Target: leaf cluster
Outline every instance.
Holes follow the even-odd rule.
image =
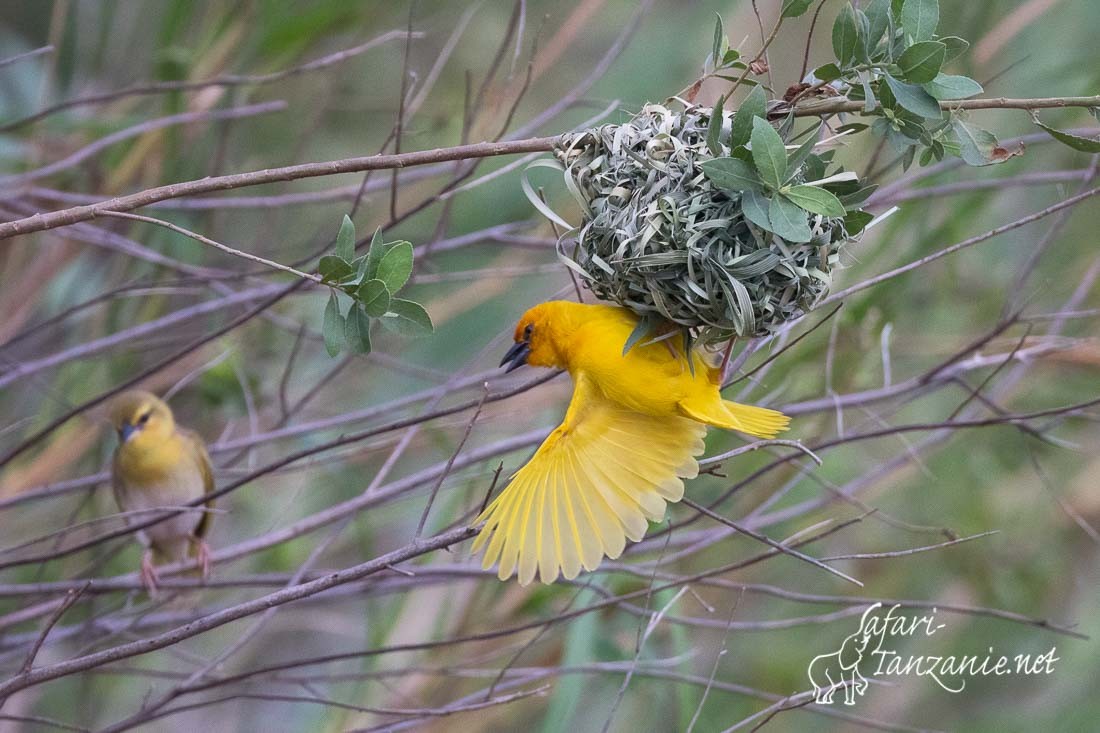
[[[377,320],[387,329],[406,336],[417,337],[431,334],[435,330],[430,317],[422,305],[411,300],[395,297],[408,281],[413,270],[413,247],[409,241],[382,242],[381,230],[376,230],[365,254],[356,256],[356,237],[354,223],[345,214],[338,234],[334,254],[322,256],[317,268],[322,280],[332,288],[324,313],[322,331],[326,349],[332,357],[345,348],[355,353],[370,354],[372,319]],[[341,309],[337,293],[347,295],[352,301],[345,314]]]
[[[832,47],[836,60],[815,69],[811,83],[827,84],[850,99],[864,102],[863,115],[872,118],[871,131],[886,138],[895,151],[902,155],[902,167],[906,169],[916,160],[923,166],[942,159],[948,154],[961,157],[970,165],[985,165],[1005,159],[993,154],[997,142],[991,134],[966,122],[956,113],[944,113],[939,102],[966,99],[984,91],[980,84],[969,77],[944,73],[943,67],[966,51],[970,44],[960,37],[937,35],[940,12],[938,0],[872,0],[861,9],[845,3],[832,27]]]

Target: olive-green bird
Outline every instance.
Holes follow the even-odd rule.
[[[110,407],[110,418],[118,434],[120,442],[114,454],[112,480],[115,497],[122,512],[143,512],[148,510],[181,507],[215,490],[211,461],[201,437],[192,431],[177,427],[172,412],[166,403],[150,393],[142,391],[128,391],[117,397]],[[138,536],[145,548],[141,565],[141,578],[151,595],[158,587],[157,564],[183,561],[189,558],[197,559],[204,579],[210,574],[210,551],[205,539],[210,527],[213,500],[139,531]],[[141,513],[131,518],[135,523],[149,519],[153,514]]]

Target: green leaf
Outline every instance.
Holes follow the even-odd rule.
[[[874,217],[871,213],[864,211],[851,211],[844,218],[844,225],[845,231],[849,236],[853,236],[863,231]]]
[[[652,318],[647,315],[642,315],[639,319],[636,325],[630,334],[623,347],[622,354],[624,356],[640,341],[644,338],[648,337],[652,331],[655,324]]]
[[[335,293],[330,293],[329,300],[324,311],[322,333],[326,350],[331,357],[335,357],[339,353],[344,341],[344,319],[340,312],[339,305]]]
[[[864,102],[863,111],[869,114],[873,112],[877,103],[874,91],[871,85],[872,78],[870,73],[866,71],[860,71],[858,76],[864,96]]]
[[[923,84],[933,81],[939,73],[946,55],[946,46],[936,41],[924,41],[912,45],[902,53],[897,62],[906,81],[917,84]]]
[[[782,184],[786,172],[787,160],[785,149],[782,139],[773,127],[765,120],[761,118],[754,118],[751,136],[751,151],[755,166],[761,178],[765,183],[773,188],[779,188]]]
[[[351,265],[342,258],[334,255],[326,255],[321,257],[318,266],[318,271],[322,278],[322,282],[337,282],[352,274],[354,270]]]
[[[933,37],[939,22],[939,0],[903,0],[900,19],[903,30],[914,42],[928,41]]]
[[[983,92],[983,87],[976,81],[966,76],[952,75],[940,73],[933,80],[922,85],[925,90],[933,97],[938,100],[951,100],[964,99]]]
[[[792,18],[802,16],[811,6],[814,0],[784,0],[781,15],[787,18]]]
[[[725,44],[725,34],[721,15],[716,13],[716,23],[713,36],[711,60],[714,68],[718,68],[723,55],[723,47]]]
[[[766,117],[766,97],[764,91],[759,87],[754,87],[746,97],[733,117],[731,128],[730,145],[731,150],[737,147],[746,145],[750,139],[753,127],[753,120],[758,117],[762,118]]]
[[[920,116],[933,119],[942,118],[942,112],[936,99],[919,86],[902,82],[886,73],[885,77],[888,87],[901,107]]]
[[[854,122],[838,126],[834,131],[838,133],[842,133],[850,131],[853,133],[861,132],[869,127],[869,125],[862,123]]]
[[[723,109],[724,97],[720,96],[717,101],[712,110],[707,130],[706,140],[708,149],[711,154],[715,156],[720,155],[721,151],[720,138],[722,130],[724,118]]]
[[[367,354],[371,352],[370,327],[370,319],[362,307],[357,304],[353,304],[347,315],[345,330],[345,338],[348,348],[356,353]]]
[[[849,64],[855,57],[859,41],[859,36],[855,12],[849,1],[842,9],[835,20],[832,31],[832,43],[835,56],[842,66]]]
[[[863,63],[871,63],[870,55],[873,50],[869,43],[869,37],[870,23],[868,18],[862,10],[857,8],[855,11],[857,31],[857,48],[856,52],[857,60]]]
[[[355,259],[355,227],[349,216],[345,215],[343,218],[336,241],[335,250],[335,255],[340,258],[349,263]]]
[[[917,146],[911,146],[906,149],[902,156],[901,163],[903,172],[909,169],[914,161],[916,154]]]
[[[381,231],[379,227],[373,235],[369,246],[366,266],[362,275],[369,279],[376,278],[379,265],[385,253],[384,243],[382,241]]]
[[[762,183],[750,164],[736,158],[728,157],[726,158],[718,158],[704,162],[700,167],[707,178],[716,186],[724,190],[733,191],[758,190]]]
[[[867,43],[869,50],[873,51],[889,26],[890,0],[873,0],[865,7],[865,14],[868,20]]]
[[[377,268],[377,278],[383,281],[391,293],[395,293],[406,284],[412,272],[413,266],[413,248],[411,243],[403,241],[396,243],[386,251]]]
[[[384,326],[390,330],[408,337],[418,337],[430,335],[434,332],[434,327],[429,315],[421,305],[413,301],[395,298],[391,301],[389,311],[381,320]]]
[[[363,282],[359,285],[356,296],[368,315],[374,317],[379,317],[386,313],[390,306],[391,294],[384,281],[380,279],[371,279]]]
[[[808,222],[808,216],[807,212],[782,195],[776,195],[771,200],[768,214],[772,225],[772,229],[776,234],[790,242],[797,243],[810,242],[812,235]]]
[[[356,279],[362,280],[366,270],[368,259],[368,255],[364,254],[358,257],[350,263],[356,274]]]
[[[816,79],[822,82],[830,82],[842,77],[842,73],[839,67],[834,63],[829,63],[814,69],[813,74]]]
[[[748,190],[742,194],[742,212],[746,219],[767,231],[772,231],[772,224],[769,215],[770,200],[759,191]]]
[[[798,206],[810,212],[830,217],[843,217],[846,213],[845,208],[834,194],[821,188],[808,185],[797,185],[784,192],[785,196]]]
[[[874,184],[863,185],[860,181],[849,182],[856,188],[846,189],[831,188],[831,192],[835,194],[846,210],[850,210],[863,204],[878,187]],[[846,194],[841,192],[847,190]]]
[[[960,37],[954,36],[940,37],[938,40],[946,46],[945,64],[957,58],[967,51],[970,45],[968,41]]]
[[[952,121],[951,126],[960,146],[959,156],[968,164],[972,166],[984,166],[998,161],[994,161],[993,152],[998,144],[996,137],[987,130],[969,125],[957,119]]]
[[[1100,152],[1100,141],[1090,138],[1075,135],[1055,129],[1045,124],[1040,121],[1037,114],[1033,111],[1032,116],[1034,123],[1050,134],[1053,138],[1074,149],[1083,152],[1096,154]]]
[[[818,131],[819,125],[809,132],[806,141],[793,153],[788,157],[784,180],[786,182],[794,178],[812,153],[813,149],[818,141]]]

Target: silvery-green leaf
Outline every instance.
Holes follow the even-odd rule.
[[[318,271],[322,278],[322,282],[339,282],[354,272],[350,264],[342,258],[335,255],[326,255],[321,257],[318,266]]]
[[[864,10],[868,20],[867,44],[873,50],[881,39],[889,24],[890,0],[871,0]]]
[[[761,184],[759,177],[749,164],[739,159],[730,157],[731,158],[718,158],[704,162],[700,167],[708,179],[716,186],[724,190],[733,191],[755,190],[760,188]]]
[[[326,350],[330,356],[334,357],[339,353],[344,341],[344,319],[340,312],[339,305],[335,293],[331,293],[324,312],[322,333]]]
[[[813,213],[831,217],[843,217],[847,211],[836,196],[822,188],[805,185],[798,185],[784,191],[784,195],[801,208]]]
[[[929,41],[934,35],[939,22],[939,0],[903,0],[900,19],[903,30],[914,42]]]
[[[934,80],[923,84],[923,88],[933,97],[938,100],[955,100],[968,98],[981,93],[984,88],[975,80],[965,76],[951,75],[939,73]]]
[[[791,18],[798,17],[806,13],[815,0],[784,0],[781,13],[782,17]]]
[[[731,150],[737,147],[745,145],[749,142],[753,128],[753,120],[758,117],[766,117],[766,97],[764,92],[761,88],[757,87],[750,91],[733,117],[731,128],[730,145]]]
[[[782,238],[795,243],[809,242],[813,236],[809,226],[807,212],[780,194],[776,194],[771,200],[768,212],[773,231]]]
[[[355,297],[361,302],[367,314],[372,317],[379,317],[386,313],[389,308],[391,297],[391,293],[383,280],[379,279],[365,280],[360,284]]]
[[[936,99],[919,86],[902,82],[886,73],[885,77],[888,87],[900,106],[907,110],[925,118],[938,119],[942,117],[942,111]]]
[[[751,138],[751,150],[756,169],[761,179],[765,183],[773,188],[779,188],[784,180],[787,164],[787,159],[784,145],[782,139],[772,126],[765,120],[761,118],[754,118]]]
[[[832,31],[832,43],[835,56],[842,66],[849,64],[855,57],[859,41],[859,35],[855,11],[850,2],[843,6],[834,23]]]
[[[1053,138],[1074,149],[1083,152],[1096,154],[1100,152],[1100,140],[1080,136],[1058,130],[1045,124],[1040,121],[1037,114],[1033,110],[1032,117],[1035,124],[1050,134]]]
[[[361,306],[354,303],[346,318],[345,339],[348,348],[355,353],[367,354],[371,351],[370,328],[370,319]]]
[[[377,275],[378,267],[385,252],[385,248],[383,242],[380,228],[378,228],[373,235],[369,246],[366,265],[363,275],[368,279],[374,279]]]
[[[349,216],[345,215],[343,218],[336,241],[335,250],[335,255],[350,263],[355,257],[355,227]]]
[[[944,43],[947,48],[945,59],[945,63],[948,63],[962,55],[970,46],[969,42],[962,38],[955,36],[949,36],[937,39],[942,43]]]
[[[388,249],[380,261],[377,272],[377,278],[383,281],[390,292],[395,293],[401,289],[409,279],[413,268],[413,248],[411,243],[402,241],[396,243]]]
[[[642,339],[648,337],[653,329],[654,323],[653,319],[647,315],[640,318],[629,336],[623,347],[622,352],[624,356]]]
[[[381,319],[384,326],[393,331],[408,337],[418,337],[430,335],[434,332],[434,327],[430,317],[423,306],[415,302],[397,298],[391,300],[389,312]]]
[[[935,41],[925,41],[914,44],[905,50],[897,61],[903,79],[908,82],[916,84],[924,84],[932,81],[937,77],[944,62],[946,51],[946,45]]]
[[[758,191],[747,190],[742,194],[742,212],[746,219],[767,231],[772,231],[772,225],[769,216],[769,210],[770,202],[768,198]]]
[[[707,130],[706,140],[708,149],[711,155],[718,156],[721,152],[720,138],[722,130],[724,116],[723,109],[724,97],[720,95],[712,110]]]

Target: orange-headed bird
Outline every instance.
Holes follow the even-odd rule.
[[[630,311],[619,306],[550,301],[526,311],[515,329],[514,344],[500,364],[510,371],[524,364],[567,369],[574,382],[574,392],[564,419],[477,520],[485,523],[472,549],[486,548],[482,565],[487,569],[499,560],[498,575],[503,581],[517,571],[520,584],[530,583],[537,571],[541,582],[552,583],[560,573],[572,580],[582,568],[594,570],[605,555],[613,559],[622,553],[626,540],[640,541],[649,521],[662,521],[667,503],[682,499],[684,478],[695,478],[707,425],[770,439],[787,427],[790,418],[774,410],[725,401],[720,394],[721,370],[694,350],[692,371],[677,338],[636,345],[624,355],[623,348],[639,319]]]

